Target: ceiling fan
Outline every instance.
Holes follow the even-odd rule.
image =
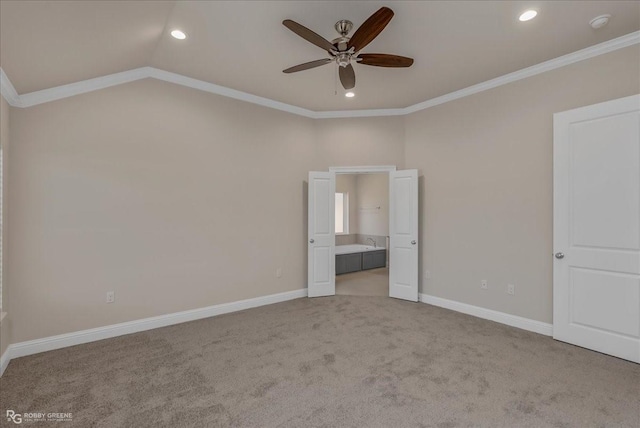
[[[353,23],[348,20],[340,20],[335,25],[335,29],[341,36],[330,42],[314,32],[300,24],[288,19],[283,21],[283,25],[304,39],[328,52],[331,57],[300,64],[283,70],[284,73],[292,73],[321,66],[335,61],[338,65],[339,77],[343,87],[347,90],[355,88],[355,73],[352,63],[354,62],[366,65],[384,67],[409,67],[414,63],[412,58],[395,55],[374,53],[362,55],[361,50],[380,34],[393,17],[393,11],[387,7],[382,7],[365,21],[355,32],[351,37],[347,36],[353,27]]]

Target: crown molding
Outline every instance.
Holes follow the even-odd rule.
[[[148,77],[211,93],[279,110],[299,115],[310,118],[315,118],[316,112],[306,109],[255,95],[237,90],[170,72],[155,68],[148,67],[149,71]]]
[[[22,107],[30,107],[45,103],[102,89],[131,82],[149,77],[151,67],[143,67],[86,80],[56,87],[28,93],[20,96]]]
[[[356,110],[326,111],[315,111],[313,117],[315,119],[347,118],[371,117],[394,116],[401,116],[406,114],[406,108],[396,108],[394,109],[378,109]]]
[[[142,79],[152,78],[207,92],[314,119],[374,117],[406,115],[491,89],[591,58],[640,43],[640,30],[632,33],[541,63],[456,91],[403,108],[358,110],[326,111],[314,111],[233,89],[174,73],[151,67],[144,67],[25,94],[19,95],[2,69],[0,67],[0,84],[1,94],[11,106],[25,108]]]
[[[640,43],[640,30],[593,46],[522,69],[478,84],[431,99],[405,108],[403,114],[409,114],[481,92],[550,71],[581,61]]]
[[[0,93],[4,98],[10,106],[18,107],[22,107],[20,98],[11,82],[6,75],[4,71],[0,67]]]

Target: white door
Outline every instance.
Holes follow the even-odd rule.
[[[554,116],[554,338],[563,341],[640,363],[640,95],[559,113]]]
[[[335,181],[335,172],[309,172],[308,199],[308,297],[314,297],[335,295]]]
[[[390,244],[389,253],[389,296],[412,301],[418,301],[418,175],[416,169],[389,172],[390,207],[389,220]]]

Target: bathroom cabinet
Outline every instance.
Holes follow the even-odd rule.
[[[386,266],[386,250],[379,251],[374,251],[362,253],[362,270],[384,267]]]
[[[378,268],[386,266],[386,252],[385,248],[380,250],[346,254],[336,255],[336,261],[335,266],[337,275],[342,274],[371,269]]]
[[[341,274],[359,271],[362,270],[362,253],[355,253],[351,254],[337,255],[336,258],[336,274]]]

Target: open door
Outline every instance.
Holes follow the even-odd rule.
[[[418,247],[417,243],[418,237],[418,174],[416,169],[389,172],[390,209],[389,216],[390,224],[389,231],[390,235],[389,282],[389,296],[391,297],[418,302]]]
[[[309,172],[308,201],[308,297],[314,297],[335,295],[335,172]]]

